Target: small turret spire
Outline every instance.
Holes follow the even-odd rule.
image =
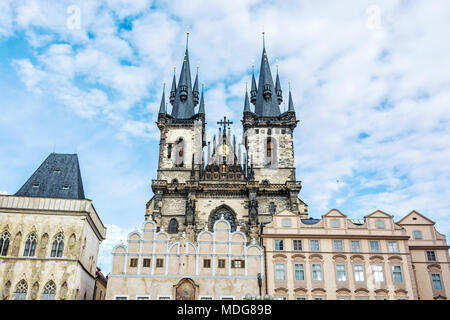
[[[176,92],[176,78],[175,73],[176,71],[176,67],[174,67],[174,72],[172,84],[170,95],[170,102],[173,106],[173,104],[175,100]]]
[[[199,68],[197,66],[197,71],[195,81],[194,80],[193,95],[194,105],[197,105],[199,101],[198,95],[199,97],[198,84],[198,72]]]
[[[201,100],[200,101],[199,112],[197,113],[201,114],[205,114],[205,110],[204,97],[204,84],[202,84]]]
[[[288,112],[292,112],[295,113],[295,112],[292,96],[290,84],[290,81],[289,84],[289,99]]]
[[[247,88],[247,84],[246,87],[246,92],[245,96],[244,109],[244,113],[247,112],[251,112],[250,107],[248,93]]]
[[[163,92],[161,101],[160,105],[159,114],[165,114],[166,112],[165,94],[165,82],[163,85]]]
[[[276,82],[275,89],[277,96],[278,105],[279,103],[280,105],[283,100],[282,95],[282,91],[279,76],[278,68],[278,64],[276,65],[277,71]]]
[[[254,66],[252,66],[252,82],[250,94],[251,96],[251,103],[255,105],[256,101],[257,92],[257,88],[255,76],[254,71]]]

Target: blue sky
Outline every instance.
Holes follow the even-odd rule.
[[[304,184],[300,196],[309,206],[310,216],[318,218],[334,207],[356,220],[378,209],[394,215],[396,221],[413,210],[417,210],[437,222],[437,229],[449,237],[450,183],[450,66],[448,32],[450,28],[450,4],[446,1],[406,1],[400,0],[370,1],[213,1],[87,0],[80,1],[22,0],[1,0],[0,9],[0,193],[14,194],[50,152],[78,153],[86,195],[91,198],[108,231],[107,239],[101,246],[99,265],[107,273],[110,269],[110,249],[143,222],[146,202],[152,197],[151,180],[156,177],[159,132],[155,124],[163,82],[170,83],[174,66],[180,71],[185,45],[186,28],[191,32],[189,45],[192,73],[198,65],[200,81],[205,84],[205,101],[209,135],[216,130],[215,122],[226,116],[234,121],[234,131],[239,134],[246,83],[250,78],[252,63],[258,68],[262,49],[261,30],[266,31],[266,46],[274,75],[278,63],[285,101],[290,81],[299,123],[295,133],[295,150],[297,177]]]

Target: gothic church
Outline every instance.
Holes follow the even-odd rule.
[[[289,107],[287,112],[281,113],[280,108],[283,98],[278,72],[274,83],[265,47],[262,54],[258,86],[253,73],[250,97],[246,91],[242,119],[243,137],[236,142],[236,137],[231,135],[230,122],[225,119],[219,122],[218,134],[212,140],[207,142],[205,136],[205,102],[203,88],[200,96],[198,72],[192,87],[188,48],[186,48],[178,84],[174,74],[169,99],[172,109],[171,113],[166,110],[165,93],[163,92],[157,125],[161,133],[157,179],[152,181],[153,198],[147,203],[146,218],[150,217],[157,223],[158,227],[171,233],[181,235],[184,231],[192,241],[199,231],[212,228],[215,221],[222,215],[230,223],[232,231],[239,229],[252,238],[259,236],[261,224],[270,222],[274,213],[287,208],[303,217],[307,217],[307,205],[297,197],[301,189],[301,182],[296,179],[294,160],[293,132],[299,122],[296,118],[291,92],[289,92]],[[250,103],[254,105],[254,113],[250,107]]]

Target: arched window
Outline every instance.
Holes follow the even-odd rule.
[[[62,233],[58,234],[53,242],[52,247],[51,253],[51,257],[61,257],[62,255],[64,244],[64,238],[62,234],[60,234]]]
[[[176,219],[174,218],[170,220],[169,227],[169,233],[177,233],[178,231],[178,223]]]
[[[28,286],[25,280],[21,280],[17,285],[16,288],[14,300],[26,300],[26,298]]]
[[[9,233],[5,231],[0,236],[0,255],[2,256],[6,256],[8,252],[10,237]]]
[[[24,255],[24,256],[28,256],[33,257],[35,253],[36,245],[36,239],[37,239],[35,234],[34,232],[29,235],[25,244]]]
[[[274,165],[276,162],[275,145],[276,141],[272,137],[268,137],[266,143],[266,164],[269,166]]]
[[[184,163],[184,141],[181,137],[176,143],[175,154],[175,167],[183,167]]]
[[[224,219],[228,221],[230,224],[231,230],[233,233],[236,229],[236,214],[228,208],[223,206],[221,206],[213,211],[210,215],[209,218],[209,224],[208,226],[209,230],[213,231],[214,225],[216,221],[220,219],[223,214]]]
[[[55,300],[56,288],[56,286],[54,282],[53,281],[49,281],[44,288],[42,299],[45,300]]]

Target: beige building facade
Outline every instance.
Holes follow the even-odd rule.
[[[24,186],[16,195],[0,195],[0,276],[1,300],[14,300],[93,299],[97,259],[100,242],[105,239],[106,231],[91,201],[85,198],[80,185],[81,180],[75,181],[72,176],[73,171],[78,176],[79,170],[76,155],[51,154]],[[70,188],[77,190],[71,193]],[[65,195],[59,194],[60,189]]]
[[[437,231],[434,222],[416,211],[415,210],[396,223],[405,229],[409,237],[408,244],[411,255],[413,270],[416,276],[418,294],[418,298],[423,300],[440,299],[450,299],[450,265],[449,248],[445,236]]]
[[[162,229],[158,233],[156,223],[150,219],[145,222],[141,230],[132,232],[128,237],[127,245],[120,244],[113,249],[112,271],[109,275],[106,299],[125,300],[240,300],[248,293],[255,295],[259,294],[259,286],[258,277],[264,279],[263,250],[254,240],[248,244],[246,235],[238,230],[233,233],[229,222],[222,217],[214,223],[214,229],[210,232],[207,225],[198,235],[195,243],[190,241],[184,234],[178,239],[174,239]]]
[[[363,221],[351,221],[343,214],[337,210],[332,210],[320,219],[303,219],[288,210],[284,210],[274,215],[273,221],[265,226],[261,235],[265,252],[267,293],[279,299],[300,300],[375,300],[386,299],[390,300],[444,299],[448,296],[446,289],[450,283],[448,272],[448,246],[444,236],[434,231],[433,223],[421,216],[421,223],[427,222],[423,230],[424,242],[411,245],[410,235],[411,231],[400,223],[409,223],[410,217],[418,214],[412,213],[398,223],[393,222],[393,217],[381,211],[377,211],[365,217]],[[436,261],[425,262],[426,251],[436,250]],[[432,291],[433,279],[436,290]],[[411,230],[415,230],[419,228],[416,224]]]

